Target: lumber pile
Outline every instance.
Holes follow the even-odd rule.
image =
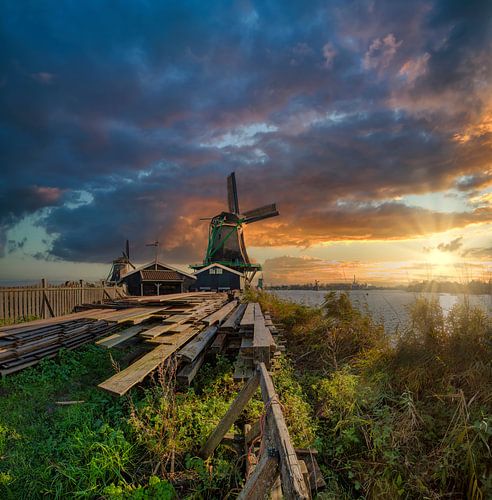
[[[34,365],[44,358],[51,358],[57,355],[58,351],[63,348],[68,349],[74,349],[101,336],[109,333],[118,328],[118,324],[102,320],[88,319],[83,318],[57,323],[52,321],[42,325],[29,326],[29,324],[21,324],[11,328],[0,330],[0,375],[7,375]]]
[[[173,303],[170,307],[162,310],[163,315],[161,321],[150,328],[137,333],[129,332],[123,336],[131,336],[138,335],[148,346],[154,346],[153,350],[120,372],[99,384],[99,387],[115,395],[122,396],[146,377],[168,359],[176,354],[181,369],[178,375],[178,381],[188,384],[192,381],[205,359],[206,352],[217,332],[217,327],[237,306],[237,301],[227,302],[227,295],[218,293],[199,293],[176,296],[172,296],[166,304]],[[156,298],[138,298],[139,303],[147,305],[156,304]],[[134,305],[133,301],[125,300],[130,305]],[[114,343],[109,338],[105,343]],[[160,297],[159,303],[164,304]]]
[[[269,369],[273,353],[277,350],[277,346],[271,332],[273,325],[269,316],[267,321],[264,316],[258,303],[248,303],[239,322],[239,330],[240,344],[238,356],[235,365],[234,380],[245,380],[250,378],[256,364],[263,362]]]
[[[61,348],[74,349],[86,343],[95,341],[101,347],[112,348],[132,339],[141,338],[146,341],[156,341],[154,345],[162,344],[163,334],[171,336],[181,333],[180,339],[176,339],[177,350],[182,345],[181,340],[189,334],[191,326],[200,324],[204,327],[207,323],[201,322],[207,317],[210,324],[223,320],[219,313],[214,320],[214,316],[226,305],[227,298],[225,294],[198,292],[168,295],[141,297],[126,297],[97,306],[85,305],[78,307],[78,312],[63,316],[14,325],[0,327],[0,375],[7,375],[34,365],[44,358],[54,358]],[[195,336],[202,327],[193,329]],[[224,310],[221,315],[227,314]]]

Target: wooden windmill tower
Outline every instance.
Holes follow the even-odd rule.
[[[243,233],[243,226],[279,215],[275,203],[263,206],[255,209],[240,213],[235,175],[234,171],[227,177],[228,211],[224,211],[214,217],[201,220],[210,220],[207,249],[203,264],[191,266],[198,270],[213,263],[218,263],[243,273],[247,281],[251,281],[257,271],[261,269],[261,265],[251,263],[246,248]]]

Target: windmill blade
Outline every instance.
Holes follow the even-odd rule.
[[[129,246],[129,241],[127,238],[126,243],[126,256],[128,259],[128,260],[130,259]]]
[[[275,203],[267,205],[245,212],[243,215],[244,219],[244,223],[247,224],[268,218],[278,216],[279,214]]]
[[[235,177],[235,173],[233,172],[227,177],[227,181],[228,203],[229,211],[236,214],[239,214],[239,210],[237,190],[236,182]]]

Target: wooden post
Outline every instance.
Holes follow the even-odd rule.
[[[259,462],[250,476],[247,480],[241,492],[238,496],[238,500],[262,500],[266,498],[278,476],[278,470],[279,462],[277,457],[265,450]]]
[[[248,381],[241,390],[228,410],[199,452],[199,456],[205,459],[209,457],[220,443],[224,436],[237,419],[255,392],[259,384],[260,378],[259,374],[255,373]]]
[[[84,302],[84,297],[83,280],[81,279],[79,280],[80,288],[80,304],[83,304]]]
[[[278,398],[272,380],[264,363],[259,363],[258,368],[263,401],[267,407],[267,422],[272,434],[272,437],[278,449],[281,475],[282,488],[285,498],[290,499],[309,499],[310,496],[305,483],[300,465],[294,448],[292,444]]]
[[[41,286],[42,290],[41,295],[41,316],[43,319],[47,319],[46,308],[45,302],[46,284],[46,279],[42,277],[41,282]]]

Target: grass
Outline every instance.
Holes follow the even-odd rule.
[[[299,447],[314,446],[328,487],[318,498],[469,498],[475,500],[492,497],[492,343],[490,318],[466,303],[455,307],[445,319],[438,303],[418,299],[411,309],[412,325],[390,344],[381,326],[353,308],[345,295],[328,294],[323,308],[312,308],[281,301],[272,295],[261,293],[248,297],[259,301],[284,327],[288,350],[273,375],[294,444]],[[160,368],[146,387],[132,390],[128,396],[116,399],[97,389],[96,385],[114,372],[113,363],[126,365],[129,353],[123,349],[107,350],[90,345],[75,351],[63,351],[59,357],[0,380],[0,498],[178,498],[199,499],[234,498],[243,485],[244,451],[224,441],[207,461],[197,458],[198,450],[241,388],[233,381],[231,360],[219,357],[214,364],[203,366],[191,388],[179,391],[175,383],[176,366],[170,363]],[[259,390],[234,426],[239,433],[245,423],[252,423],[264,412]],[[84,401],[63,406],[57,401]]]
[[[299,382],[312,405],[316,420],[319,455],[329,487],[322,498],[464,498],[479,499],[492,497],[492,322],[481,309],[471,307],[468,302],[456,305],[445,319],[438,302],[418,298],[410,308],[411,326],[391,344],[380,326],[352,307],[346,295],[327,294],[324,307],[315,309],[284,302],[272,295],[261,293],[251,298],[257,300],[285,325],[289,353]]]

